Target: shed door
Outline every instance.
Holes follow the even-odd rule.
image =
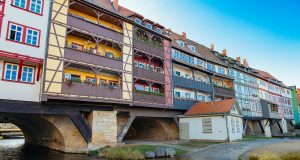
[[[179,126],[179,130],[180,138],[181,140],[185,140],[189,139],[189,123],[180,123]]]

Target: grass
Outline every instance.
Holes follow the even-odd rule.
[[[188,147],[195,148],[203,148],[211,145],[225,143],[223,142],[204,142],[194,141],[191,141],[187,142],[183,142],[177,145]]]
[[[272,138],[261,136],[244,136],[242,140],[240,141],[253,141],[261,139],[272,139]]]
[[[289,153],[279,156],[269,152],[267,152],[261,155],[253,155],[249,156],[249,160],[300,160],[300,153],[298,152]]]
[[[135,145],[137,146],[133,146],[115,147],[106,147],[99,150],[91,151],[90,154],[93,155],[97,155],[102,158],[113,159],[126,159],[124,160],[131,159],[145,159],[145,155],[147,151],[150,151],[155,152],[156,148],[160,146],[146,145]],[[181,154],[186,153],[186,151],[174,148],[176,151],[176,155],[180,155]]]

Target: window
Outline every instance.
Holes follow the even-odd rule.
[[[205,101],[205,96],[201,95],[197,95],[197,100],[200,101]]]
[[[189,74],[185,74],[185,78],[190,79],[190,75]]]
[[[13,5],[21,8],[26,9],[26,6],[27,0],[14,0],[13,3],[14,1]]]
[[[150,29],[151,31],[153,27],[150,23],[149,23],[146,23],[146,28]]]
[[[81,80],[79,75],[71,75],[71,80],[76,81],[77,81]]]
[[[13,0],[13,1],[12,5],[17,7],[20,8],[21,8],[27,11],[39,14],[42,14],[43,4],[43,0]]]
[[[143,85],[135,84],[135,89],[137,90],[144,91],[145,89]]]
[[[145,91],[151,92],[150,91],[150,87],[149,86],[145,86]]]
[[[215,65],[213,65],[209,63],[207,63],[207,69],[212,71],[215,72]]]
[[[30,11],[40,14],[41,14],[42,10],[41,11],[42,7],[42,0],[31,0],[30,5]]]
[[[21,42],[22,40],[23,27],[18,25],[12,24],[10,26],[9,35],[9,39],[14,41]]]
[[[191,51],[193,52],[197,51],[196,50],[194,46],[190,46]]]
[[[34,72],[34,68],[33,67],[29,67],[25,66],[22,68],[22,74],[21,78],[22,76],[21,81],[23,82],[32,83],[33,81]]]
[[[35,30],[33,30],[28,28],[27,30],[26,39],[26,43],[31,45],[36,46],[38,45],[38,38],[39,34],[38,36],[39,32]]]
[[[190,93],[185,93],[185,98],[187,99],[191,99],[191,97]]]
[[[203,60],[199,59],[197,59],[197,65],[201,65],[199,66],[203,65]]]
[[[103,86],[107,85],[107,81],[104,79],[100,79],[100,85]]]
[[[153,88],[153,92],[158,93],[160,93],[160,89],[158,88]]]
[[[271,106],[271,111],[276,112],[278,112],[278,106],[274,104],[269,104],[270,108]]]
[[[225,74],[225,68],[223,67],[219,67],[218,70],[220,74]]]
[[[7,63],[5,66],[5,72],[4,79],[7,80],[17,81],[18,69],[19,66],[15,64],[13,64]]]
[[[203,133],[212,133],[212,123],[211,118],[204,118],[203,117],[202,122]]]
[[[240,133],[240,122],[237,118],[236,120],[236,125],[237,133]]]
[[[180,98],[180,92],[176,91],[178,92],[175,92],[175,97]]]
[[[16,24],[12,22],[9,21],[8,23],[8,27],[7,40],[13,41],[21,43],[26,44],[33,46],[39,47],[40,34],[40,30],[34,29],[33,28],[18,24]],[[76,47],[75,46],[74,47],[72,43],[72,48]],[[77,47],[76,49],[78,49]]]
[[[96,78],[86,78],[86,82],[87,81],[93,84],[96,84]]]
[[[156,28],[156,32],[160,34],[162,34],[162,32],[161,28]]]
[[[145,63],[139,63],[139,68],[143,68],[144,70],[145,66]]]
[[[141,19],[137,18],[135,19],[135,23],[136,23],[141,25],[142,23]]]
[[[231,121],[232,133],[235,133],[236,131],[235,121],[232,117]]]
[[[181,75],[182,74],[178,71],[175,71],[175,76],[176,76],[180,77]]]
[[[184,42],[180,41],[178,41],[179,45],[182,47],[186,46],[185,45]]]

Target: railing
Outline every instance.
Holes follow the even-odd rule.
[[[197,103],[197,101],[195,100],[190,100],[182,99],[174,98],[174,107],[175,109],[186,110],[190,109],[193,105]]]
[[[166,104],[166,98],[165,96],[161,96],[149,94],[138,92],[133,92],[133,99],[134,101],[150,103],[162,104]]]
[[[133,67],[133,75],[137,77],[147,79],[156,81],[164,83],[162,82],[165,82],[165,75],[159,72],[151,71],[149,70],[136,67]]]
[[[222,87],[218,86],[214,86],[214,89],[215,95],[223,96],[227,97],[231,97],[234,98],[235,96],[235,91],[232,89]]]
[[[205,92],[210,93],[212,92],[212,87],[211,85],[204,82],[202,82],[194,80],[181,77],[175,76],[173,76],[173,82],[175,86],[191,89],[194,89]]]
[[[134,38],[133,43],[133,47],[137,49],[141,50],[145,52],[151,53],[152,54],[163,58],[165,57],[164,54],[164,48],[159,48],[150,44],[147,43],[141,40],[139,40],[136,38]]]
[[[66,82],[62,84],[62,94],[73,95],[86,96],[95,97],[99,97],[117,99],[122,99],[122,90],[117,86],[105,86],[82,84],[70,83],[66,83]]]
[[[102,36],[106,38],[120,42],[123,42],[123,36],[122,34],[118,32],[103,26],[82,17],[73,14],[69,14],[68,17],[67,24],[70,26],[86,31]]]
[[[71,49],[71,47],[67,45],[64,56],[67,59],[69,59],[73,60],[87,63],[96,65],[100,65],[114,69],[122,70],[123,69],[123,65],[122,61],[115,59],[110,58],[94,54],[95,53],[81,51],[76,49]]]

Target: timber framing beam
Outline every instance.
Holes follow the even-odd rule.
[[[119,143],[121,143],[122,142],[130,127],[136,117],[137,116],[130,116],[130,117],[127,122],[125,126],[123,128],[118,136],[118,138],[117,138]]]

